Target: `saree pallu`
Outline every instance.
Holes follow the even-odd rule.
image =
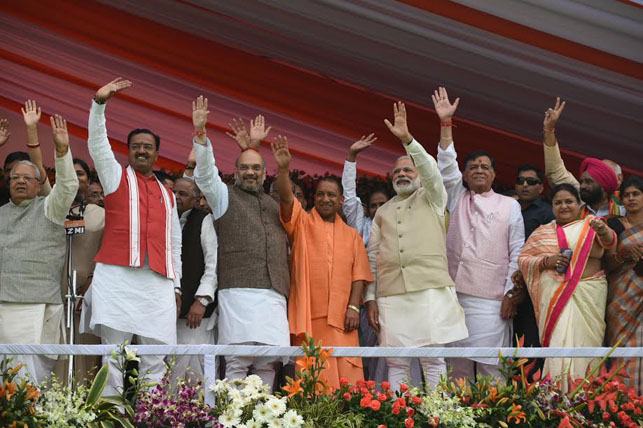
[[[643,328],[641,323],[643,304],[643,277],[637,275],[634,269],[634,262],[629,262],[622,265],[613,273],[609,277],[609,287],[606,320],[607,324],[606,341],[608,346],[613,346],[622,338],[621,347],[643,347]],[[642,383],[643,379],[641,358],[634,358],[630,359],[614,359],[617,365],[628,363],[626,370],[630,377],[623,382],[636,389],[638,394],[642,394],[643,388]],[[626,228],[619,236],[619,242],[626,245],[643,243],[643,223]]]
[[[530,237],[523,249],[518,262],[526,282],[533,302],[543,347],[598,347],[602,345],[605,331],[605,311],[607,296],[607,281],[602,271],[589,278],[581,278],[595,238],[595,233],[589,224],[594,217],[590,216],[561,227],[554,222],[541,226]],[[567,390],[567,374],[575,379],[584,377],[589,366],[597,363],[598,359],[582,358],[550,358],[546,360],[543,372],[555,376],[562,375],[561,383],[562,389]],[[544,257],[560,254],[561,248],[569,248],[574,251],[566,274],[559,274],[554,270],[539,270]]]

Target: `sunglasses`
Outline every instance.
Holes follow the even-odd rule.
[[[541,184],[541,181],[535,178],[529,177],[517,177],[516,180],[516,184],[521,185],[522,185],[526,182],[527,184],[532,186],[535,185]]]

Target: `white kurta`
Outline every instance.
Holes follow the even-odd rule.
[[[85,306],[89,311],[83,311],[84,332],[89,332],[100,336],[100,326],[104,325],[117,330],[131,333],[170,344],[176,344],[176,307],[174,288],[180,287],[181,267],[181,229],[176,208],[172,211],[171,239],[172,243],[172,258],[176,275],[174,281],[149,269],[146,254],[144,265],[140,268],[97,263]],[[88,127],[89,131],[88,147],[106,196],[116,191],[120,183],[123,170],[115,159],[107,137],[104,113],[105,106],[92,102]]]
[[[356,189],[356,183],[357,175],[356,162],[351,162],[345,159],[342,177],[342,185],[344,189],[344,200],[342,208],[346,218],[346,223],[351,227],[355,228],[362,237],[365,246],[367,246],[373,223],[372,218],[365,215],[361,199],[357,196]]]
[[[218,289],[218,306],[219,310],[218,327],[218,344],[226,344],[256,342],[269,345],[284,346],[290,346],[289,326],[287,318],[287,307],[286,298],[272,289],[242,288]],[[206,146],[194,143],[195,154],[197,162],[194,177],[199,188],[205,196],[208,203],[212,209],[212,215],[215,220],[223,216],[229,207],[227,185],[221,181],[215,162],[211,144],[209,139]]]
[[[456,296],[455,287],[447,287],[443,288],[433,288],[419,291],[376,298],[379,312],[380,333],[379,338],[380,346],[389,347],[421,347],[445,344],[468,337],[468,333],[463,322],[464,314]],[[444,310],[448,307],[452,310]]]

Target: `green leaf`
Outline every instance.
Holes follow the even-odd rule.
[[[108,369],[108,365],[103,365],[96,375],[91,387],[88,393],[86,400],[86,406],[93,406],[102,394],[104,390],[109,376]]]
[[[135,428],[135,427],[128,419],[121,417],[115,417],[114,419],[118,421],[124,428]]]

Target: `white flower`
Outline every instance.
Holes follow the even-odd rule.
[[[247,428],[263,428],[263,423],[255,420],[253,419],[251,419],[246,422],[246,424]]]
[[[304,421],[302,416],[298,414],[295,410],[289,410],[283,415],[282,420],[284,428],[299,428],[303,425]]]
[[[131,349],[126,346],[124,348],[126,361],[135,361],[140,362],[140,358],[138,357],[137,356],[137,352],[135,349]]]
[[[282,420],[278,418],[275,418],[268,423],[268,428],[282,428],[285,426],[282,424]]]
[[[253,418],[258,421],[261,422],[268,422],[275,418],[272,412],[266,405],[262,404],[256,407],[253,412]]]
[[[218,422],[225,428],[232,427],[236,427],[240,422],[239,418],[234,415],[235,414],[230,414],[228,411],[220,416]]]
[[[276,398],[271,398],[271,399],[267,401],[265,405],[270,409],[273,414],[273,415],[278,416],[282,415],[286,410],[286,404],[285,400]]]

